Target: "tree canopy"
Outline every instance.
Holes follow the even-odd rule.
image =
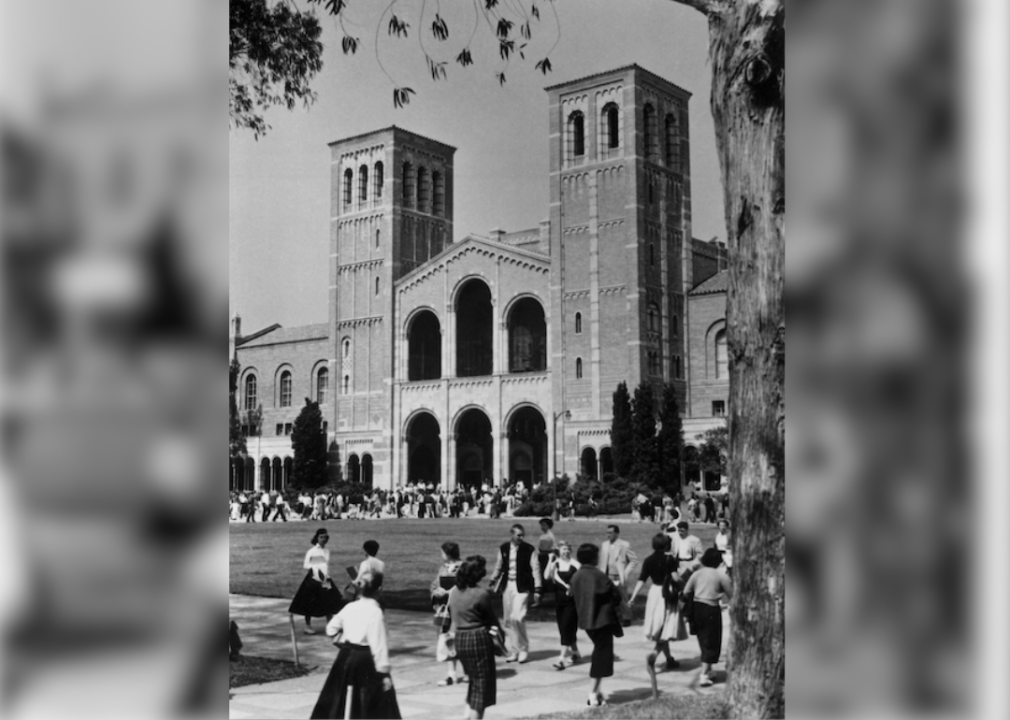
[[[237,389],[240,366],[237,360],[233,359],[229,368],[229,456],[232,460],[247,455],[246,439],[242,432],[242,424],[237,405]]]
[[[293,466],[293,484],[299,487],[314,488],[323,485],[327,479],[327,459],[326,436],[323,431],[323,419],[318,403],[305,397],[305,404],[295,421],[292,433],[292,445],[294,453]]]
[[[614,470],[617,476],[627,478],[630,474],[633,457],[634,457],[631,402],[626,383],[620,382],[613,395],[612,423],[611,432],[611,448],[614,465]]]

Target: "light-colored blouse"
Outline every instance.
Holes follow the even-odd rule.
[[[314,576],[321,582],[329,577],[328,567],[330,556],[330,551],[317,545],[314,545],[307,551],[303,565],[305,569],[312,571]]]
[[[388,673],[390,669],[387,635],[383,612],[375,599],[363,597],[348,604],[330,620],[326,627],[326,634],[332,638],[342,631],[344,642],[360,645],[367,645],[371,651],[376,670],[381,673]]]
[[[732,595],[732,584],[730,578],[723,572],[717,569],[703,566],[693,573],[684,588],[684,593],[694,593],[694,600],[717,606],[723,597],[728,598]]]

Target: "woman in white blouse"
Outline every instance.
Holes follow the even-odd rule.
[[[312,545],[305,555],[303,566],[308,572],[288,608],[291,615],[302,615],[305,619],[305,634],[316,634],[311,625],[311,617],[325,617],[329,619],[340,610],[343,605],[342,597],[329,575],[329,567],[330,552],[326,547],[329,537],[327,530],[318,529],[312,539]]]
[[[384,578],[381,573],[366,572],[355,581],[359,588],[359,598],[346,606],[327,623],[326,632],[340,649],[310,718],[401,718],[391,679],[387,634],[383,612],[375,598]]]

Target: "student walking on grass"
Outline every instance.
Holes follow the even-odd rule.
[[[456,585],[456,577],[461,564],[458,543],[448,541],[441,544],[441,556],[443,563],[430,587],[435,623],[438,632],[436,654],[436,661],[449,663],[447,677],[437,683],[440,687],[453,685],[465,680],[465,676],[457,675],[457,657],[454,635],[451,630],[451,619],[448,604],[449,591]]]
[[[498,634],[502,632],[492,604],[491,592],[478,586],[486,574],[486,561],[483,556],[475,555],[467,558],[459,568],[455,587],[450,590],[448,601],[451,620],[451,632],[455,634],[456,651],[464,671],[470,680],[466,698],[469,720],[481,720],[486,708],[496,704],[496,669],[494,651],[489,630],[496,627]]]
[[[559,659],[552,666],[558,670],[564,670],[575,662],[580,659],[577,644],[578,618],[574,599],[570,592],[571,579],[582,565],[572,557],[572,549],[570,543],[562,540],[557,543],[559,556],[551,556],[544,579],[553,583],[555,591],[556,617],[560,638],[561,649]]]
[[[532,607],[539,606],[542,592],[542,579],[538,556],[533,546],[524,540],[525,532],[522,524],[514,524],[511,529],[511,539],[500,546],[498,560],[489,585],[503,595],[503,614],[508,635],[510,655],[506,658],[507,662],[525,663],[528,658],[529,643],[525,620],[529,604],[529,594],[533,593]]]

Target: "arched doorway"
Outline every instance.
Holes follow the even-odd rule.
[[[509,372],[529,372],[546,370],[546,327],[544,310],[540,302],[532,298],[523,298],[515,303],[509,312],[508,323]]]
[[[283,486],[285,489],[291,486],[293,473],[293,458],[289,456],[284,458],[283,463]]]
[[[441,482],[441,445],[439,424],[432,414],[423,411],[412,418],[407,427],[407,482],[437,485]]]
[[[462,377],[491,375],[493,370],[493,310],[491,302],[491,294],[487,284],[480,280],[469,280],[458,294],[455,305],[457,326],[456,331],[457,355],[456,376]]]
[[[242,490],[251,491],[255,489],[255,461],[250,457],[246,457],[244,461],[244,474]]]
[[[408,333],[408,380],[423,380],[440,378],[442,374],[441,363],[441,330],[439,320],[432,311],[421,311],[411,321]]]
[[[373,460],[371,455],[366,453],[362,455],[361,464],[361,483],[368,488],[373,487]]]
[[[608,474],[612,474],[614,471],[613,461],[611,448],[608,446],[601,449],[599,455],[599,459],[601,470],[601,479]]]
[[[271,490],[278,491],[283,490],[283,461],[278,457],[274,457],[272,465]]]
[[[587,447],[582,451],[581,458],[581,473],[584,478],[593,480],[598,479],[597,454],[595,448]]]
[[[347,464],[347,472],[348,480],[352,483],[356,483],[360,482],[360,465],[358,456],[355,454],[351,454],[348,459]]]
[[[527,488],[532,488],[533,484],[546,482],[547,454],[547,446],[546,423],[541,413],[533,407],[523,407],[514,412],[508,423],[507,434],[509,440],[508,451],[509,457],[508,476],[510,480],[522,482]]]
[[[258,489],[262,491],[268,491],[270,488],[270,481],[271,469],[270,458],[265,457],[260,460],[260,473]]]
[[[456,457],[456,479],[459,486],[479,487],[485,478],[493,477],[493,439],[491,433],[491,424],[487,416],[482,410],[474,408],[463,413],[456,425],[457,448]]]
[[[687,485],[692,486],[700,482],[700,461],[698,449],[695,446],[689,445],[684,448],[683,454],[684,476],[684,480]]]

